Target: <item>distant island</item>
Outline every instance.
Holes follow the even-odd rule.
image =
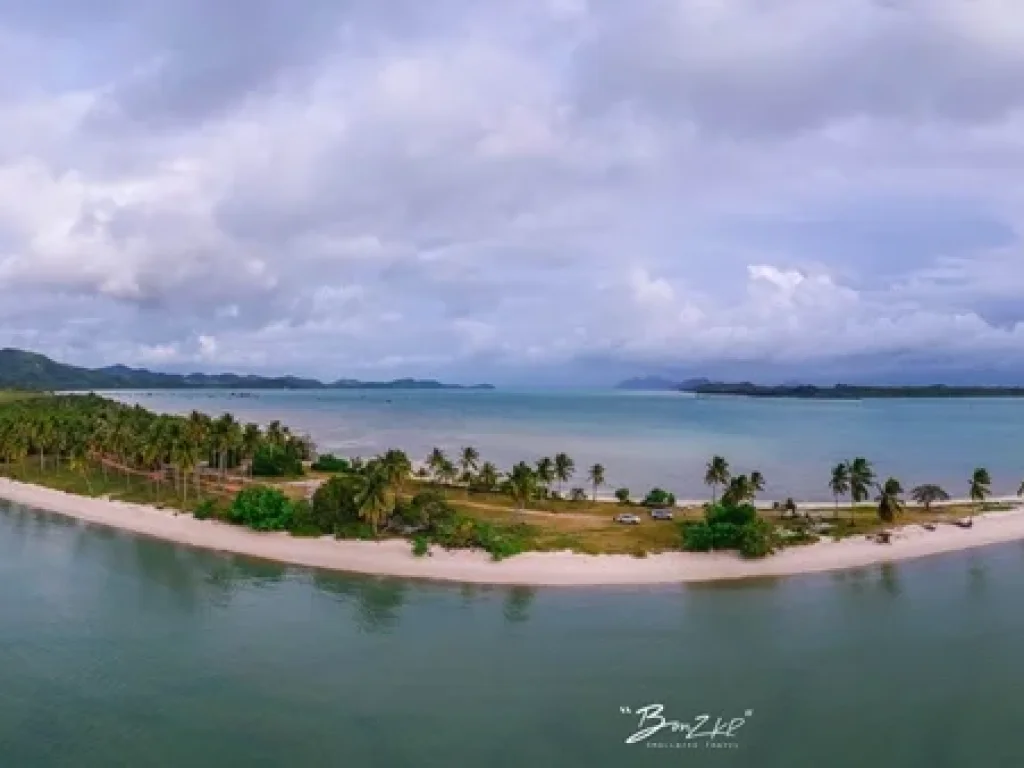
[[[1024,387],[1010,386],[952,386],[939,384],[906,386],[892,385],[857,385],[837,384],[833,386],[821,386],[793,383],[778,385],[761,385],[748,382],[725,382],[713,381],[707,378],[695,378],[677,382],[661,376],[643,376],[627,379],[617,384],[615,389],[629,391],[674,391],[705,395],[775,398],[841,400],[904,398],[1005,398],[1024,397]]]
[[[1024,397],[1024,387],[926,385],[922,386],[860,386],[839,384],[829,387],[822,387],[811,385],[788,385],[772,386],[758,385],[748,382],[733,383],[708,382],[695,386],[680,385],[677,390],[702,395],[718,395],[750,397],[837,400],[883,399],[892,398],[969,398]]]
[[[13,348],[0,349],[0,388],[13,389],[74,391],[90,390],[143,389],[308,389],[436,390],[443,389],[494,389],[489,383],[467,386],[447,384],[438,381],[404,378],[387,381],[361,381],[353,379],[341,379],[327,383],[314,379],[291,376],[269,377],[228,373],[216,374],[191,373],[187,374],[163,373],[117,365],[93,369],[59,363],[43,355]]]
[[[709,379],[703,378],[690,379],[681,382],[658,376],[644,376],[627,379],[617,384],[615,389],[631,391],[676,391],[681,389],[688,391],[694,387],[712,383]]]

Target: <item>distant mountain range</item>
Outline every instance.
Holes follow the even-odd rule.
[[[959,398],[982,397],[1024,397],[1024,387],[1008,386],[961,386],[933,385],[911,386],[855,385],[839,384],[827,387],[795,383],[787,383],[783,385],[760,385],[749,382],[717,382],[702,378],[676,382],[660,377],[649,376],[626,380],[617,385],[616,389],[646,391],[679,391],[705,395],[807,399],[847,400],[894,398]]]
[[[344,379],[326,383],[313,379],[292,376],[268,377],[228,373],[216,374],[176,374],[156,372],[119,365],[93,369],[59,363],[43,355],[17,349],[0,349],[0,388],[10,388],[43,390],[168,389],[414,389],[493,389],[493,385],[483,384],[465,387],[428,380],[405,378],[388,381],[364,381]]]

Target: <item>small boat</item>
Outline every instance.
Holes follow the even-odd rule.
[[[882,531],[877,534],[876,539],[877,543],[882,544],[891,544],[892,532],[888,531]]]
[[[935,523],[924,523],[922,526],[925,530],[930,531],[935,531],[937,527]]]
[[[973,519],[967,518],[969,519],[960,519],[954,522],[954,526],[955,525],[962,528],[971,528],[973,525]]]

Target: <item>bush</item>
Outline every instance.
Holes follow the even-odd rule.
[[[251,486],[240,491],[236,496],[228,513],[228,518],[232,523],[244,525],[258,531],[273,531],[289,529],[292,524],[293,504],[279,489],[263,486]]]
[[[200,520],[204,520],[217,516],[217,505],[214,499],[204,499],[199,502],[193,512],[193,518]]]
[[[657,487],[650,490],[642,502],[644,506],[654,507],[675,506],[676,500],[674,494]]]
[[[573,488],[570,495],[570,500],[574,502],[580,502],[587,501],[589,497],[585,489],[581,488]]]
[[[776,550],[778,543],[772,524],[758,516],[755,508],[750,505],[735,505],[720,504],[705,506],[705,521],[685,523],[681,526],[682,548],[687,551],[737,550],[745,557],[765,557]]]
[[[315,522],[313,517],[312,506],[309,502],[304,499],[297,502],[293,505],[293,510],[291,531],[294,536],[312,537],[320,536],[323,532]]]
[[[507,530],[500,529],[490,523],[482,522],[475,522],[475,544],[491,554],[493,560],[499,560],[519,554],[524,550],[524,543],[520,537]]]
[[[352,466],[347,459],[337,457],[329,453],[318,456],[317,461],[312,464],[311,469],[324,472],[347,472],[351,470]]]
[[[429,541],[425,536],[419,535],[412,538],[412,552],[415,557],[423,557],[429,553]]]
[[[362,489],[363,480],[355,476],[335,476],[319,486],[313,496],[310,511],[310,523],[322,533],[333,534],[341,527],[351,523],[360,522],[358,496]]]
[[[630,502],[630,492],[628,488],[618,488],[615,492],[615,497],[621,505],[628,505]]]
[[[712,531],[706,522],[691,522],[682,524],[682,533],[683,543],[682,547],[685,551],[698,552],[707,552],[712,549],[713,541]]]
[[[410,517],[417,522],[410,523],[434,527],[452,519],[457,515],[456,511],[441,492],[434,490],[427,490],[416,494],[409,503],[411,513]]]
[[[705,515],[709,524],[722,523],[729,523],[735,526],[743,526],[758,519],[757,510],[750,504],[736,505],[717,504],[705,506]]]
[[[723,549],[727,550],[739,548],[741,540],[742,532],[745,526],[740,526],[730,522],[723,521],[719,522],[708,523],[712,536],[712,547],[715,549]]]
[[[262,477],[276,477],[302,475],[303,470],[301,457],[295,447],[290,444],[283,446],[268,444],[259,447],[254,455],[252,463],[252,475]]]
[[[748,524],[742,528],[739,547],[740,552],[744,557],[753,558],[763,558],[775,551],[777,542],[773,527],[767,520],[758,519]]]
[[[376,534],[372,525],[362,521],[351,521],[339,525],[333,532],[335,537],[339,539],[373,540],[377,538]]]
[[[456,514],[433,525],[428,535],[422,537],[448,549],[470,548],[477,547],[489,552],[494,560],[500,560],[520,553],[526,549],[525,535],[529,529],[524,525],[501,526]]]

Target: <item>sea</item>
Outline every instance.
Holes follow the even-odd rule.
[[[637,496],[656,486],[674,492],[679,499],[704,499],[710,492],[703,482],[705,464],[712,455],[724,455],[735,473],[763,472],[767,484],[761,499],[831,501],[828,485],[832,465],[859,456],[869,458],[880,478],[897,477],[906,489],[922,483],[938,483],[955,497],[966,496],[970,477],[977,466],[990,470],[995,495],[1014,495],[1024,477],[1024,399],[900,399],[845,401],[703,397],[677,392],[569,391],[519,391],[493,390],[314,390],[232,392],[197,390],[105,393],[162,412],[187,413],[194,409],[215,415],[231,411],[238,419],[265,424],[275,418],[312,437],[321,452],[368,457],[394,447],[404,450],[414,459],[423,459],[435,445],[454,455],[465,446],[473,446],[501,468],[565,451],[574,459],[578,471],[570,486],[587,487],[586,468],[598,462],[606,468],[606,495],[623,486]]]
[[[1024,752],[1024,612],[1020,611],[1024,544],[1014,543],[896,564],[782,579],[658,588],[582,589],[485,588],[330,574],[191,549],[0,502],[0,765],[13,768],[206,767],[286,768],[449,768],[453,766],[595,768],[663,766],[781,768],[1004,768],[1021,765]]]

